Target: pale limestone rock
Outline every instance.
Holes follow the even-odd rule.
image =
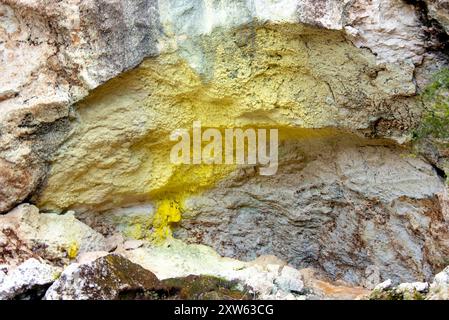
[[[221,257],[212,248],[202,245],[189,245],[178,240],[173,239],[161,246],[152,246],[121,252],[126,257],[132,261],[153,272],[160,279],[174,278],[186,276],[191,274],[196,275],[207,274],[214,275],[218,275],[222,272],[234,271],[245,267],[247,263],[233,259]]]
[[[276,297],[292,297],[291,292],[297,294],[301,292],[304,286],[302,282],[300,273],[293,268],[284,265],[266,264],[259,264],[255,261],[251,263],[223,257],[219,256],[215,251],[208,247],[201,245],[190,245],[174,239],[162,246],[150,246],[133,250],[129,250],[121,253],[130,260],[153,272],[159,279],[163,279],[184,277],[188,275],[211,275],[226,279],[231,281],[235,280],[252,288],[260,299],[273,299]]]
[[[302,23],[333,30],[346,30],[349,36],[353,36],[356,45],[368,48],[377,54],[379,62],[391,62],[399,64],[408,60],[414,63],[419,63],[425,51],[425,41],[423,35],[423,27],[416,8],[412,5],[400,0],[377,0],[373,1],[361,0],[354,1],[344,0],[258,0],[254,1],[235,1],[235,3],[202,1],[195,2],[187,1],[165,1],[160,3],[160,20],[162,25],[175,42],[177,48],[185,49],[185,53],[193,66],[201,67],[195,63],[202,60],[200,52],[194,49],[192,45],[195,36],[209,34],[215,28],[230,28],[248,24],[254,20],[264,23]]]
[[[9,271],[7,275],[4,276],[3,281],[0,281],[0,300],[15,299],[19,298],[22,299],[38,299],[43,296],[46,290],[50,285],[59,276],[61,269],[41,262],[33,258],[26,261],[14,269]]]
[[[449,284],[449,269],[447,266],[443,271],[439,273],[435,276],[434,281],[433,283],[437,285],[445,285]]]
[[[77,263],[80,264],[84,264],[92,262],[98,259],[99,258],[106,256],[109,254],[107,251],[94,251],[92,252],[87,252],[79,254],[76,260]]]
[[[379,291],[389,290],[393,287],[393,283],[392,283],[391,279],[388,279],[381,283],[380,283],[374,287],[374,290]]]
[[[421,63],[422,57],[426,50],[423,27],[416,8],[412,5],[400,0],[358,0],[352,2],[347,9],[347,15],[344,19],[347,32],[349,37],[356,46],[367,48],[377,55],[378,62],[392,63],[405,66]]]
[[[415,282],[411,283],[402,283],[397,286],[397,290],[400,292],[411,294],[415,292],[425,293],[427,292],[429,288],[429,284],[426,282]]]
[[[61,260],[74,259],[80,253],[91,251],[96,251],[105,250],[106,246],[104,237],[100,234],[76,219],[72,213],[67,213],[63,215],[40,213],[37,207],[27,204],[23,204],[16,208],[6,215],[0,217],[0,228],[3,230],[13,230],[14,236],[7,241],[14,241],[14,237],[20,240],[20,242],[26,249],[20,248],[24,255],[32,255],[31,251],[45,259],[54,260],[52,259]],[[21,251],[15,254],[20,258]]]
[[[125,240],[124,239],[123,235],[119,233],[115,233],[112,235],[107,237],[106,240],[106,247],[108,252],[114,251],[117,248],[122,246]]]
[[[7,27],[2,29],[2,37],[7,41],[1,43],[4,51],[2,67],[9,76],[7,84],[0,83],[0,87],[6,92],[17,93],[25,91],[31,94],[44,85],[47,89],[56,89],[56,86],[61,86],[61,94],[74,101],[85,93],[87,89],[92,89],[127,69],[134,67],[146,56],[157,54],[156,41],[159,31],[157,5],[155,1],[140,0],[136,1],[81,1],[67,0],[50,3],[40,0],[31,1],[15,0],[5,0],[1,5],[3,25]],[[44,98],[38,98],[44,101],[56,93],[49,91]],[[33,74],[39,72],[43,74],[32,82]],[[13,44],[21,45],[21,50],[13,50]],[[31,101],[27,101],[25,106],[33,107]],[[49,83],[43,81],[54,80]],[[30,85],[35,87],[29,90]]]
[[[430,285],[429,293],[427,297],[427,299],[432,300],[448,300],[449,298],[449,267],[446,267],[444,270],[439,273],[435,275],[433,282]]]
[[[296,269],[289,266],[285,266],[281,269],[279,277],[275,278],[275,283],[280,289],[284,291],[289,292],[301,293],[304,288],[304,284],[301,280],[302,277],[300,272]]]
[[[348,9],[344,9],[354,1],[346,0],[306,0],[302,1],[298,1],[297,12],[299,21],[309,24],[328,29],[341,30],[345,25],[345,16],[347,13]],[[348,7],[350,12],[352,7]]]
[[[126,250],[131,250],[136,249],[143,246],[144,244],[144,242],[140,240],[129,240],[124,242],[123,247]]]

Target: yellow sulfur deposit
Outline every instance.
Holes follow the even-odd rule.
[[[47,182],[36,200],[41,208],[50,210],[81,209],[100,211],[142,202],[154,202],[158,204],[153,224],[158,238],[169,236],[169,225],[180,220],[183,199],[211,188],[237,168],[233,165],[175,165],[170,162],[170,151],[174,143],[168,139],[172,130],[183,128],[191,128],[193,121],[200,121],[204,127],[223,128],[247,127],[279,129],[280,139],[314,137],[316,129],[347,126],[352,128],[364,126],[356,111],[361,104],[374,105],[363,100],[370,99],[381,101],[383,89],[368,74],[379,71],[373,56],[369,52],[355,48],[337,31],[315,30],[303,26],[285,24],[233,30],[218,30],[195,39],[195,50],[191,52],[180,46],[178,50],[145,60],[139,67],[121,75],[95,90],[83,101],[76,106],[78,115],[69,138],[54,157]],[[336,130],[324,129],[319,135],[328,130],[330,135]],[[345,106],[353,108],[349,113]]]
[[[75,242],[72,242],[66,250],[67,251],[67,255],[69,258],[70,259],[75,259],[77,256],[79,251],[79,247],[78,243],[74,241]]]
[[[154,217],[153,222],[153,236],[156,241],[160,241],[165,239],[171,236],[170,224],[178,222],[181,220],[181,205],[178,201],[165,199],[157,203],[157,210]]]

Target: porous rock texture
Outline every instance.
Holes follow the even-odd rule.
[[[427,281],[447,264],[449,249],[449,204],[443,164],[449,158],[446,145],[439,149],[435,161],[433,144],[424,142],[418,154],[411,152],[410,140],[424,109],[419,95],[435,71],[447,65],[448,1],[360,0],[250,0],[244,1],[120,0],[0,0],[0,80],[0,213],[12,212],[4,217],[15,221],[15,230],[27,229],[21,236],[3,232],[0,247],[21,253],[7,260],[16,263],[37,253],[32,239],[42,239],[49,259],[72,259],[80,252],[109,250],[104,237],[120,231],[128,238],[164,240],[172,234],[188,242],[208,244],[222,255],[249,261],[261,255],[276,255],[297,268],[310,267],[329,279],[369,287],[389,278],[395,281]],[[170,131],[189,127],[198,119],[204,127],[279,128],[280,142],[279,170],[275,176],[261,177],[257,166],[202,165],[194,166],[176,165],[170,162]],[[52,228],[61,225],[65,233],[78,236],[70,241]],[[14,207],[25,201],[33,202],[36,206]],[[128,252],[146,252],[146,248],[129,248]],[[85,226],[75,216],[97,230]]]

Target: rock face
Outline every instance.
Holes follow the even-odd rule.
[[[274,104],[284,105],[295,100],[318,106],[333,105],[333,109],[325,114],[340,113],[351,115],[353,109],[337,111],[342,107],[357,104],[364,112],[356,112],[357,122],[356,128],[367,128],[367,123],[382,119],[375,125],[392,131],[392,123],[397,123],[403,129],[408,128],[415,112],[410,113],[411,101],[403,98],[414,94],[413,73],[415,66],[423,60],[432,61],[434,55],[426,53],[425,28],[414,5],[407,4],[400,0],[352,1],[324,1],[294,0],[223,3],[219,2],[160,1],[147,0],[131,1],[79,1],[65,0],[54,3],[38,0],[32,1],[6,0],[0,5],[2,26],[1,30],[2,74],[7,74],[0,86],[0,116],[1,120],[0,153],[1,172],[0,181],[5,187],[0,191],[0,211],[5,212],[25,199],[43,183],[51,156],[70,131],[73,120],[70,105],[87,95],[88,91],[128,69],[134,67],[146,57],[176,51],[195,72],[208,78],[215,69],[213,65],[221,55],[239,50],[242,56],[252,57],[261,36],[254,25],[271,24],[283,25],[303,23],[317,27],[316,33],[305,32],[302,43],[296,48],[312,57],[311,73],[302,67],[302,81],[325,80],[309,86],[320,92],[324,102],[316,99],[284,97],[279,101],[270,100],[254,101],[252,105]],[[316,64],[331,72],[327,76],[336,79],[332,70],[338,63],[329,65],[319,58],[313,59],[320,51],[336,52],[334,44],[339,37],[349,39],[355,46],[372,50],[371,60],[376,60],[376,65],[367,66],[357,58],[355,62],[367,77],[366,81],[383,84],[386,88],[373,88],[374,92],[384,92],[391,97],[370,99],[373,95],[353,72],[345,69],[338,70],[339,77],[347,73],[358,79],[355,84],[349,79],[327,80],[314,70]],[[259,75],[265,67],[261,66],[252,70],[247,68],[239,75],[237,71],[242,65],[229,66],[216,75],[223,79],[226,74],[244,80],[251,76],[270,78],[272,72]],[[426,1],[431,15],[444,25],[445,1]],[[287,43],[279,43],[288,50],[260,48],[274,61],[280,58],[284,61],[288,60],[292,46]],[[224,43],[223,38],[217,37],[217,30],[223,30],[227,39],[231,39],[236,29],[234,40],[238,48],[225,44],[221,54],[208,50],[218,45],[213,41]],[[304,111],[292,109],[293,125],[308,125]],[[209,93],[204,102],[220,100],[226,105],[228,100]],[[322,29],[339,30],[339,34],[327,33]],[[393,108],[384,98],[396,100]],[[292,92],[299,92],[300,82]],[[331,126],[345,126],[334,121]],[[266,47],[270,46],[269,31],[268,35]],[[249,110],[257,113],[260,106]],[[368,106],[380,109],[374,112]],[[286,63],[276,63],[280,68]],[[393,132],[379,132],[389,135]],[[285,74],[285,79],[293,76]],[[266,66],[274,65],[267,61]]]
[[[70,104],[86,95],[89,90],[141,62],[143,58],[157,53],[157,35],[160,29],[157,9],[154,1],[74,1],[70,0],[54,2],[39,0],[34,1],[6,0],[0,4],[0,47],[1,55],[0,72],[4,75],[0,81],[0,183],[4,186],[0,192],[0,212],[4,212],[25,199],[44,179],[49,156],[64,138],[70,128]]]
[[[411,128],[419,113],[416,102],[407,96],[415,94],[411,74],[380,67],[375,63],[374,56],[351,46],[338,31],[317,31],[301,26],[288,25],[279,27],[260,27],[251,31],[241,30],[230,39],[218,32],[204,38],[202,47],[206,56],[202,64],[208,71],[206,82],[176,54],[167,54],[158,58],[147,60],[138,68],[96,90],[91,96],[78,105],[79,124],[55,156],[47,183],[37,200],[41,207],[52,210],[61,210],[66,208],[104,210],[140,201],[146,201],[164,197],[164,193],[193,192],[199,188],[208,188],[235,169],[230,166],[176,166],[171,163],[169,155],[173,143],[168,140],[170,132],[178,128],[191,128],[193,121],[199,120],[204,127],[256,127],[267,126],[280,128],[282,136],[314,137],[313,129],[335,127],[360,130],[361,134],[401,136],[402,129]],[[335,60],[345,66],[344,79],[335,77],[341,70]],[[246,45],[248,36],[255,44]],[[304,75],[297,77],[298,72]]]
[[[449,250],[447,203],[444,197],[446,187],[431,166],[392,145],[366,145],[362,147],[352,140],[316,138],[312,142],[308,141],[304,144],[298,142],[282,150],[285,162],[279,164],[279,170],[275,177],[262,177],[249,170],[243,170],[231,178],[218,184],[215,188],[190,199],[186,203],[186,212],[176,235],[185,239],[212,245],[221,254],[246,260],[262,254],[275,254],[298,267],[312,266],[324,270],[330,277],[343,279],[349,283],[361,283],[373,265],[379,270],[381,278],[402,281],[429,279],[437,269],[442,267]],[[300,154],[304,155],[302,160],[289,158]]]
[[[448,1],[358,0],[281,0],[277,1],[91,0],[3,0],[0,4],[0,81],[0,213],[12,212],[0,218],[0,263],[16,265],[33,256],[65,264],[81,253],[100,252],[102,256],[117,246],[104,238],[119,231],[127,238],[125,254],[138,261],[138,252],[148,252],[141,240],[165,240],[174,234],[185,241],[210,245],[222,255],[249,261],[260,255],[275,254],[296,268],[311,267],[333,280],[370,287],[389,278],[396,282],[426,281],[443,266],[449,251],[449,199],[444,171],[447,165],[447,140],[440,147],[421,139],[417,154],[412,153],[410,143],[424,109],[419,95],[436,69],[447,66]],[[260,166],[212,165],[177,165],[170,162],[170,133],[177,128],[191,129],[193,121],[200,121],[204,128],[279,128],[279,170],[275,176],[260,177]],[[123,279],[115,270],[114,263],[132,268],[118,258],[103,257],[87,264],[70,267],[49,293],[47,298],[117,298],[123,290],[143,289],[132,279]],[[303,290],[294,268],[269,268],[260,275],[260,292],[267,296],[281,297]],[[85,282],[92,273],[102,269],[105,263],[115,289],[108,291],[104,281],[92,293]],[[248,279],[255,270],[248,268],[239,279]],[[38,206],[19,205],[26,200]],[[82,273],[84,281],[73,278]]]

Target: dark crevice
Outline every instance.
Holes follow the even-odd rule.
[[[42,300],[45,295],[46,292],[51,285],[51,283],[47,284],[41,285],[36,285],[28,289],[24,292],[14,297],[13,300],[31,300],[33,301],[38,300]]]
[[[442,178],[445,182],[447,178],[447,176],[444,170],[440,168],[434,164],[431,164],[438,176]]]
[[[428,51],[434,51],[441,52],[448,56],[449,56],[449,36],[439,22],[431,17],[430,17],[428,8],[426,3],[422,0],[404,0],[405,3],[409,4],[414,6],[419,18],[425,27],[424,32],[426,39],[426,43]]]

